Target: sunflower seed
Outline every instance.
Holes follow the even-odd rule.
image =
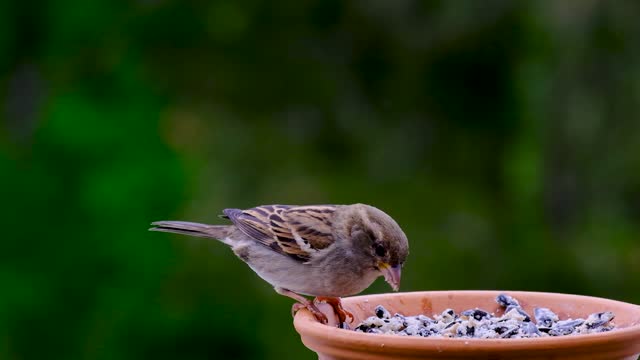
[[[378,334],[393,334],[403,336],[438,337],[455,337],[488,339],[495,338],[523,338],[542,337],[604,332],[613,330],[615,326],[612,322],[615,316],[612,312],[607,311],[591,314],[585,319],[570,319],[560,320],[558,315],[549,309],[540,307],[534,309],[534,323],[528,313],[521,307],[519,302],[514,298],[505,294],[501,294],[494,299],[504,310],[503,316],[498,316],[478,308],[463,311],[459,314],[452,309],[445,309],[442,313],[434,314],[432,318],[425,315],[408,316],[398,313],[392,316],[390,312],[379,304],[374,310],[375,316],[371,316],[358,325],[354,330],[360,332]]]

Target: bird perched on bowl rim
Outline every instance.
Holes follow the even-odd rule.
[[[311,301],[302,295],[315,296],[317,301],[323,301],[332,304],[342,324],[347,316],[353,317],[341,307],[339,297],[357,294],[365,289],[379,276],[383,276],[395,292],[399,289],[402,267],[407,257],[409,248],[407,238],[397,223],[388,215],[375,207],[363,204],[347,205],[315,205],[303,206],[281,205],[264,205],[245,210],[237,209],[224,209],[222,217],[231,221],[232,225],[212,225],[180,221],[155,221],[149,230],[167,232],[216,239],[231,247],[232,251],[263,279],[272,285],[277,293],[299,301],[291,308],[294,312],[305,306],[320,321],[326,323],[327,319]]]

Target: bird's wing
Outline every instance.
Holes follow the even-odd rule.
[[[309,247],[311,251],[316,251],[327,247],[334,243],[335,239],[332,233],[332,220],[336,207],[331,205],[315,205],[313,206],[302,206],[290,208],[283,212],[283,217],[287,225],[295,239],[302,242],[304,247]]]
[[[266,205],[245,210],[235,209],[224,209],[224,214],[246,235],[280,253],[290,256],[299,261],[308,261],[313,253],[332,244],[334,240],[331,230],[331,218],[336,206],[325,205],[315,206],[304,206]]]

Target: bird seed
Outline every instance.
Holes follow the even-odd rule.
[[[498,316],[478,308],[466,310],[458,314],[453,309],[447,309],[431,318],[425,315],[407,316],[397,313],[392,316],[389,311],[379,304],[374,311],[375,315],[368,318],[359,324],[354,330],[359,332],[379,334],[391,334],[403,336],[495,339],[518,338],[530,338],[597,333],[613,330],[616,326],[612,322],[614,315],[611,311],[593,313],[585,319],[572,319],[560,320],[557,314],[547,308],[535,308],[533,318],[522,308],[516,299],[505,294],[499,294],[495,300],[504,310],[504,315]]]

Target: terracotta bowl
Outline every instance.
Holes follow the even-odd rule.
[[[305,345],[318,354],[319,359],[460,359],[464,358],[481,359],[620,359],[637,360],[640,353],[640,306],[601,298],[563,294],[511,291],[435,291],[369,295],[343,298],[343,307],[354,314],[355,320],[350,324],[353,328],[364,319],[373,315],[375,305],[383,305],[392,313],[399,312],[405,315],[424,314],[430,316],[450,307],[457,312],[477,307],[499,314],[503,313],[494,300],[499,293],[505,293],[516,298],[527,312],[533,314],[533,307],[547,307],[557,313],[561,319],[585,317],[594,312],[611,311],[615,313],[616,329],[605,333],[526,339],[487,339],[429,338],[361,333],[320,324],[307,310],[300,310],[295,316],[294,325]]]

